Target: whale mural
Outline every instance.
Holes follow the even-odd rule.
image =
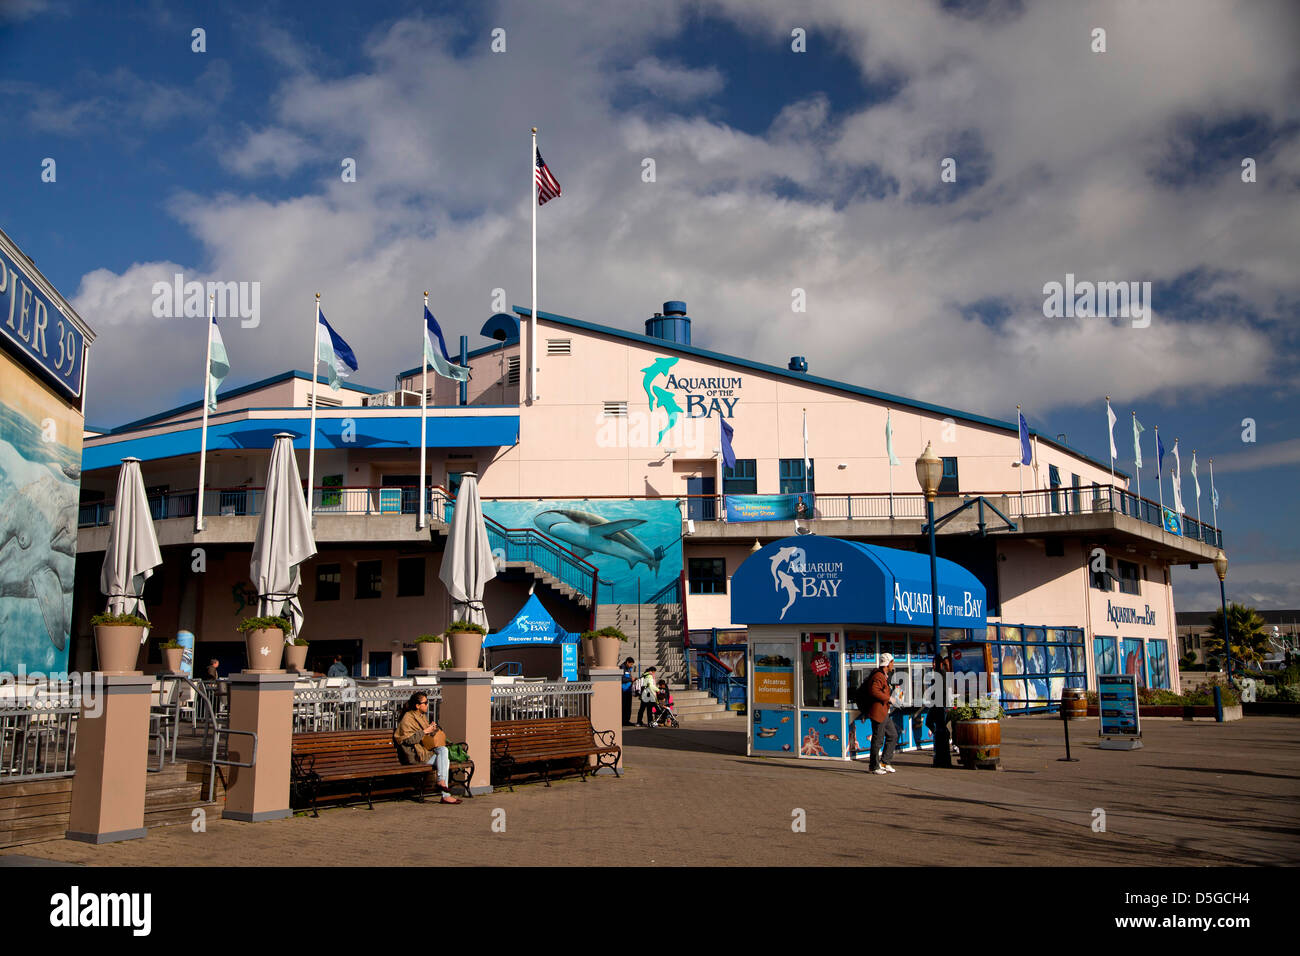
[[[67,670],[77,541],[77,509],[79,497],[81,422],[72,410],[18,377],[26,374],[0,360],[0,381],[6,399],[0,406],[0,670],[13,672],[21,665],[32,671],[55,672]]]
[[[681,511],[677,500],[600,500],[503,501],[483,500],[483,514],[508,528],[534,528],[597,568],[599,582],[597,603],[630,603],[647,599],[679,578],[683,565]]]

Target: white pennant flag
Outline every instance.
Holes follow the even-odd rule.
[[[1110,456],[1113,461],[1119,457],[1115,442],[1114,431],[1113,431],[1117,419],[1107,399],[1107,410],[1108,424],[1110,443]]]
[[[1178,441],[1176,438],[1172,452],[1175,463],[1174,467],[1171,471],[1175,509],[1178,514],[1185,514],[1181,496],[1181,464],[1178,445]]]
[[[1191,468],[1191,473],[1193,477],[1195,486],[1195,493],[1198,506],[1201,493],[1198,476],[1196,452],[1194,450]]]

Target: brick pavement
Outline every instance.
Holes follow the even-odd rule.
[[[1063,764],[1060,722],[1022,718],[1004,721],[1003,772],[941,771],[928,767],[929,755],[899,755],[894,776],[870,776],[863,765],[745,758],[741,732],[695,727],[672,731],[634,731],[627,735],[627,776],[529,786],[475,798],[457,807],[399,801],[322,811],[321,817],[252,824],[211,819],[204,834],[183,826],[153,829],[144,840],[98,847],[60,841],[0,851],[5,856],[98,865],[699,865],[1166,865],[1297,864],[1300,852],[1300,720],[1254,718],[1227,724],[1144,721],[1145,749],[1133,753],[1098,751],[1095,719],[1072,725],[1078,763]],[[1093,808],[1106,810],[1106,832],[1092,832]],[[806,811],[806,833],[792,832],[794,809]]]

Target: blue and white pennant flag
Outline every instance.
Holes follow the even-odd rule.
[[[431,366],[438,375],[459,382],[469,380],[470,368],[453,363],[449,355],[439,323],[426,306],[424,310],[425,324],[424,349],[424,357],[426,365]]]
[[[326,364],[329,371],[329,383],[332,389],[338,390],[341,385],[341,379],[349,377],[351,373],[357,371],[359,366],[351,347],[332,329],[321,310],[317,328],[318,360]]]

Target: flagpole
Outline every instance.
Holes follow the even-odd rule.
[[[1025,509],[1023,493],[1023,469],[1025,466],[1023,462],[1023,448],[1020,442],[1020,429],[1021,407],[1018,403],[1016,409],[1017,447],[1017,462],[1019,466],[1017,470],[1019,485],[1020,512],[1022,519],[1025,515]]]
[[[1196,497],[1197,503],[1197,516],[1198,530],[1201,523],[1201,515],[1199,503],[1200,496],[1199,491],[1199,479],[1198,475],[1194,475],[1194,483],[1197,489]],[[1195,463],[1196,450],[1194,448],[1193,453],[1193,462]]]
[[[1108,437],[1110,444],[1109,448],[1113,451],[1115,447],[1114,443],[1113,424],[1111,420],[1112,415],[1109,398],[1107,394],[1106,398],[1108,429]],[[1112,454],[1110,460],[1111,486],[1115,487],[1114,460],[1114,454]]]
[[[425,351],[425,345],[428,336],[426,319],[421,315],[421,347],[420,351],[422,372],[420,445],[419,492],[420,499],[418,529],[425,528],[426,512],[426,425],[428,388],[427,383],[427,361]],[[428,291],[424,292],[424,309],[428,310]]]
[[[803,428],[802,437],[803,441],[804,489],[805,496],[808,491],[808,473],[810,469],[810,463],[808,458],[807,441],[806,408],[803,408]]]
[[[532,241],[531,307],[529,329],[529,357],[530,363],[529,386],[529,403],[535,402],[537,397],[536,387],[537,367],[536,329],[537,305],[537,218],[538,200],[536,179],[537,173],[537,149],[536,142],[537,128],[533,126],[530,162],[530,204],[532,208]]]
[[[893,483],[893,461],[894,457],[892,445],[892,410],[887,410],[887,436],[889,440],[887,450],[887,464],[889,472],[889,511],[890,519],[894,520]]]
[[[1140,502],[1141,498],[1140,481],[1140,470],[1135,457],[1135,469],[1137,485],[1137,494]],[[1136,425],[1133,429],[1133,431],[1135,438],[1135,443],[1139,441]],[[1136,415],[1135,411],[1131,411],[1131,415],[1135,421]],[[1135,446],[1135,451],[1137,451],[1136,444]]]
[[[1163,510],[1164,512],[1163,499],[1163,477],[1162,456],[1160,453],[1160,445],[1158,435],[1158,424],[1154,428],[1156,440],[1156,448],[1158,468],[1158,493],[1161,512],[1161,524],[1162,528],[1164,524]]]
[[[1213,458],[1209,458],[1212,490],[1212,510],[1214,525],[1217,531],[1218,527],[1217,522],[1217,495],[1214,482],[1213,471]]]
[[[206,470],[206,454],[209,411],[209,389],[211,385],[211,345],[214,303],[215,295],[210,293],[207,329],[207,343],[203,379],[203,418],[201,436],[200,465],[196,503],[196,520],[195,533],[204,531],[203,510]]]
[[[316,292],[316,315],[313,329],[314,343],[313,361],[309,367],[312,382],[311,397],[309,452],[309,475],[306,494],[309,515],[314,519],[314,458],[316,435],[318,344],[320,321],[320,294]]]

